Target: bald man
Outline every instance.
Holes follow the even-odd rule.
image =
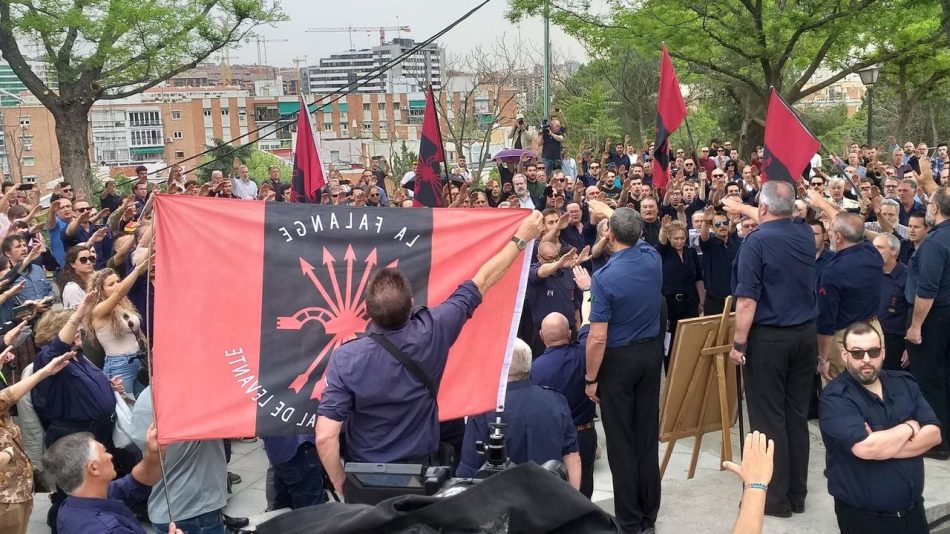
[[[568,318],[559,313],[550,313],[541,322],[540,336],[546,348],[532,365],[530,379],[533,384],[553,389],[565,397],[569,405],[576,431],[581,464],[580,492],[590,499],[593,489],[593,474],[597,441],[597,436],[593,421],[595,413],[594,403],[586,396],[584,379],[586,342],[589,326],[581,327],[577,342],[571,343],[571,331]]]
[[[578,251],[572,248],[564,254],[560,254],[560,244],[545,241],[539,244],[535,260],[529,271],[528,286],[525,299],[525,308],[531,319],[529,343],[536,358],[546,349],[539,335],[542,319],[552,312],[560,313],[569,318],[573,325],[573,332],[577,331],[583,297],[583,293],[576,287],[572,271],[578,257]]]

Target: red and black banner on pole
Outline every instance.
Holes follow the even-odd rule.
[[[821,144],[803,123],[790,107],[773,87],[770,91],[770,97],[766,119],[763,161],[761,171],[763,182],[770,180],[793,182],[799,178],[820,148]]]
[[[653,186],[664,192],[670,177],[670,162],[669,137],[682,124],[687,114],[687,109],[680,88],[677,76],[664,42],[662,49],[657,106],[656,133],[654,147]]]
[[[297,135],[294,153],[291,197],[294,202],[313,203],[320,203],[320,191],[326,183],[316,139],[317,135],[313,127],[308,107],[301,95],[300,100],[300,110],[298,114]]]
[[[433,90],[430,85],[426,92],[426,104],[423,120],[418,159],[419,163],[413,182],[413,206],[418,207],[441,207],[445,205],[442,196],[443,183],[440,164],[445,162],[444,148],[441,136]]]
[[[157,195],[155,202],[156,258],[153,393],[161,442],[246,436],[266,436],[313,432],[325,358],[332,357],[333,349],[366,330],[365,287],[371,271],[395,265],[411,280],[416,305],[438,305],[509,240],[528,210],[384,210]],[[439,392],[439,413],[442,420],[491,411],[504,399],[508,359],[519,322],[530,257],[525,253],[485,298],[451,349]]]

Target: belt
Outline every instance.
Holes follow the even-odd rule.
[[[872,511],[859,508],[847,504],[837,499],[835,501],[838,505],[848,509],[862,513],[879,517],[894,518],[905,518],[921,504],[919,502],[915,503],[910,507],[905,510],[899,511],[884,512],[878,511]]]
[[[576,431],[578,432],[594,428],[594,422],[590,422],[585,424],[579,425],[576,426]]]
[[[678,294],[672,295],[675,301],[679,302],[687,300],[688,296],[685,294],[679,293],[681,294]]]

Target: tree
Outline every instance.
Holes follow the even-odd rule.
[[[404,175],[408,172],[413,170],[415,162],[417,158],[417,154],[409,150],[405,140],[402,140],[399,152],[392,151],[390,166],[394,182],[398,184]]]
[[[89,152],[89,111],[96,101],[124,98],[141,92],[195,66],[217,50],[239,41],[254,27],[281,19],[284,15],[272,0],[153,0],[146,2],[131,0],[70,0],[42,2],[0,0],[0,51],[17,76],[53,115],[64,178],[79,188],[91,189],[91,170]],[[52,70],[57,85],[47,83],[30,67],[21,49],[21,43],[39,42],[44,50],[44,60]]]
[[[273,154],[265,151],[254,149],[248,158],[242,161],[248,168],[250,177],[260,182],[266,180],[269,176],[269,167],[275,165],[279,167],[280,172],[279,176],[282,181],[289,183],[293,173],[292,166]]]
[[[798,2],[779,0],[650,0],[632,3],[609,3],[610,12],[592,13],[589,0],[510,0],[510,19],[540,14],[546,4],[550,6],[552,21],[596,51],[627,47],[649,57],[665,41],[673,58],[678,61],[681,83],[715,85],[725,90],[738,109],[744,110],[740,131],[748,133],[747,147],[755,139],[761,140],[769,90],[773,86],[792,104],[866,67],[899,59],[910,54],[928,54],[945,45],[939,5],[909,0],[805,0]],[[826,71],[816,83],[819,68]]]
[[[523,45],[520,41],[508,42],[503,35],[492,48],[478,47],[463,56],[450,58],[446,70],[448,74],[443,83],[451,100],[436,99],[436,103],[443,126],[443,137],[454,144],[458,155],[470,155],[472,175],[478,181],[491,156],[492,135],[509,125],[500,123],[505,118],[513,119],[513,109],[516,105],[519,92],[514,86],[515,77],[527,75],[530,71]],[[477,148],[476,154],[471,152]]]
[[[242,162],[249,162],[256,149],[249,145],[237,148],[220,139],[213,139],[214,146],[207,146],[208,151],[204,156],[203,166],[195,170],[195,172],[199,181],[203,183],[209,181],[214,170],[220,170],[228,177],[232,171],[232,166],[236,159]],[[218,162],[213,165],[212,162]]]

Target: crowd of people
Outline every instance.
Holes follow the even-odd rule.
[[[922,505],[923,457],[948,460],[947,424],[950,412],[950,248],[947,144],[932,150],[923,143],[878,148],[849,144],[846,157],[813,158],[811,170],[795,183],[761,181],[762,149],[745,156],[729,142],[713,141],[692,154],[679,147],[670,153],[670,180],[657,188],[652,149],[607,141],[601,153],[581,146],[575,160],[564,146],[568,129],[555,116],[535,137],[535,151],[498,161],[490,179],[478,179],[462,156],[449,164],[443,196],[449,208],[526,208],[533,211],[502,249],[443,303],[415,313],[408,279],[396,269],[379,269],[366,286],[369,335],[337,349],[329,365],[315,435],[262,438],[269,462],[268,509],[311,507],[326,502],[328,489],[355,498],[345,476],[345,462],[450,465],[458,477],[478,477],[485,459],[476,451],[498,416],[504,421],[508,454],[512,462],[561,460],[570,485],[590,498],[599,443],[594,421],[601,418],[613,481],[617,523],[623,532],[654,532],[661,496],[657,451],[661,376],[674,365],[677,325],[682,319],[724,313],[726,298],[735,297],[736,325],[731,358],[744,372],[750,426],[775,441],[773,469],[728,466],[744,478],[743,513],[786,517],[805,511],[809,443],[807,419],[818,416],[826,446],[828,485],[842,532],[927,531]],[[148,355],[152,298],[150,195],[160,193],[289,203],[292,190],[274,166],[262,180],[235,159],[228,175],[216,169],[206,183],[188,179],[176,165],[162,184],[152,184],[144,166],[130,180],[131,194],[123,197],[115,180],[106,180],[101,191],[81,191],[67,181],[56,185],[48,208],[41,208],[37,190],[4,182],[0,197],[0,532],[25,532],[36,491],[51,491],[50,526],[53,532],[141,532],[144,520],[157,532],[216,533],[248,523],[222,514],[236,476],[228,472],[229,440],[191,441],[159,448],[155,438]],[[533,240],[527,288],[510,366],[505,411],[440,423],[434,399],[450,347],[485,295]],[[358,208],[411,208],[414,171],[395,177],[384,160],[374,158],[359,175],[330,168],[319,203]],[[532,148],[527,133],[515,133],[520,148]],[[736,531],[762,522],[741,516]],[[765,480],[746,480],[748,474],[769,471]],[[765,454],[765,437],[752,442]]]

